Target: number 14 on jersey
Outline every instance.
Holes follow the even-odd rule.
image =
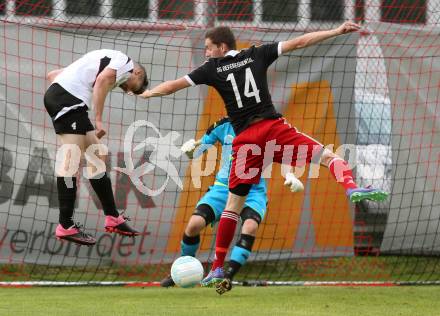
[[[255,97],[256,103],[260,103],[261,102],[259,92],[254,78],[252,72],[250,68],[246,68],[245,73],[245,80],[244,95],[248,98]],[[241,98],[235,78],[234,73],[230,73],[227,77],[227,79],[226,80],[231,82],[232,86],[235,96],[237,102],[238,108],[242,108],[243,106]]]

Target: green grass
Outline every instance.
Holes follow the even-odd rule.
[[[440,281],[440,260],[436,257],[396,256],[370,256],[368,257],[346,257],[287,260],[260,262],[250,262],[244,266],[236,277],[236,281],[255,280],[292,281],[420,281]],[[24,264],[0,265],[0,281],[37,281],[41,280],[52,281],[159,281],[169,273],[170,264],[142,265],[131,266],[127,265],[111,265],[75,267],[63,266],[55,266]]]
[[[107,316],[142,315],[251,315],[255,316],[264,315],[321,315],[356,316],[369,315],[403,315],[418,316],[440,315],[440,286],[419,286],[417,287],[256,287],[237,287],[221,297],[212,289],[197,288],[193,289],[130,288],[112,287],[14,288],[0,288],[0,315],[103,315]]]

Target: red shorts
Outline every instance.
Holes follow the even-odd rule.
[[[255,184],[259,183],[263,169],[268,166],[273,162],[288,164],[292,166],[302,166],[311,162],[313,158],[320,156],[323,150],[323,145],[314,139],[298,131],[293,127],[283,118],[277,119],[267,119],[254,123],[234,138],[233,145],[233,158],[229,180],[229,189],[233,188],[240,184]]]

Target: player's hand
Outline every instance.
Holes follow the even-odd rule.
[[[361,26],[351,21],[346,21],[336,29],[339,35],[354,32],[360,30]]]
[[[184,152],[191,160],[193,157],[193,153],[196,148],[200,143],[200,139],[199,141],[193,140],[195,139],[190,139],[181,146],[181,151]]]
[[[304,188],[303,184],[294,174],[289,172],[289,173],[286,174],[286,179],[284,183],[284,185],[289,187],[292,193],[293,192],[300,192],[304,190]]]
[[[103,125],[102,121],[98,120],[96,120],[95,125],[95,133],[98,139],[102,138],[106,133],[104,129],[103,130]]]
[[[140,97],[144,99],[150,98],[152,95],[150,91],[151,90],[145,90],[143,93],[138,95]]]

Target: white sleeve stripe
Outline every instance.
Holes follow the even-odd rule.
[[[281,56],[282,54],[282,43],[284,42],[279,42],[278,45],[278,56]]]
[[[191,79],[188,75],[185,75],[184,77],[191,86],[196,86],[196,85]]]

